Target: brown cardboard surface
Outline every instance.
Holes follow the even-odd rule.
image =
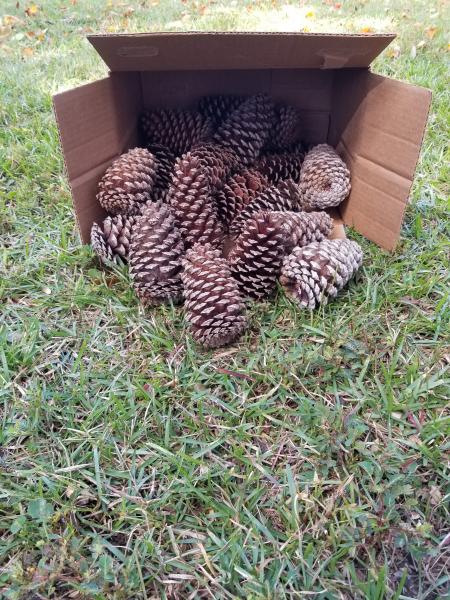
[[[349,166],[352,177],[352,189],[349,199],[341,206],[341,213],[345,224],[352,226],[365,236],[387,250],[393,250],[398,240],[405,208],[412,183],[426,124],[431,98],[431,91],[368,72],[359,70],[336,73],[333,98],[333,107],[330,127],[329,142],[335,145]]]
[[[366,67],[380,54],[395,37],[395,34],[363,34],[264,33],[236,32],[206,33],[202,32],[180,33],[167,33],[117,34],[87,36],[89,40],[105,62],[112,71],[145,71],[247,69],[308,68],[320,69]]]
[[[141,111],[141,95],[140,80],[138,74],[114,74],[110,77],[55,95],[53,101],[67,173],[72,192],[77,219],[82,239],[86,243],[89,239],[92,222],[104,216],[104,212],[95,200],[96,189],[99,180],[111,162],[124,151],[138,144],[136,115]]]

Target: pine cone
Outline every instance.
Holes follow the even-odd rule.
[[[350,173],[344,162],[332,147],[326,144],[321,144],[312,148],[306,155],[302,167],[300,176],[299,187],[302,198],[301,205],[304,210],[309,210],[323,209],[339,205],[350,194]]]
[[[134,216],[115,215],[117,216],[108,217],[104,220],[101,226],[94,222],[91,231],[91,245],[96,254],[104,264],[108,265],[108,262],[119,263],[128,259],[128,256],[132,230],[136,220]]]
[[[224,225],[228,228],[230,224],[243,207],[256,197],[256,195],[269,185],[267,179],[260,172],[250,169],[246,169],[230,177],[223,187],[223,188],[216,191],[214,198],[217,206],[219,217]]]
[[[277,106],[275,113],[275,118],[268,141],[268,147],[273,150],[280,151],[284,150],[299,142],[301,131],[300,115],[297,109],[292,106],[287,105]]]
[[[121,156],[111,164],[99,184],[99,190],[97,194],[97,199],[102,207],[110,213],[131,215],[139,213],[139,207],[150,199],[156,176],[157,162],[153,154],[144,148],[134,148]]]
[[[148,144],[160,144],[168,148],[178,156],[188,151],[194,145],[211,138],[213,130],[213,123],[198,112],[166,109],[159,109],[146,111],[141,117],[141,125]]]
[[[290,179],[297,183],[299,182],[301,167],[303,160],[303,153],[297,153],[285,152],[283,153],[269,154],[263,155],[254,163],[253,168],[260,171],[272,183],[276,184],[284,180]]]
[[[177,160],[172,183],[167,195],[166,200],[172,208],[178,226],[184,241],[185,247],[189,248],[197,242],[204,243],[211,243],[216,246],[220,244],[222,240],[223,231],[217,215],[217,210],[212,198],[208,174],[201,164],[201,160],[189,152]]]
[[[230,229],[230,233],[233,237],[237,237],[242,230],[244,225],[248,219],[258,212],[263,211],[298,211],[299,196],[296,185],[290,181],[282,182],[277,186],[270,186],[264,189],[241,210],[231,224]]]
[[[239,157],[243,164],[250,164],[257,158],[268,137],[274,116],[274,110],[272,101],[265,95],[261,94],[250,97],[246,100],[236,109],[228,117],[217,130],[214,137],[215,141],[220,144],[235,151]]]
[[[157,165],[154,186],[152,192],[152,201],[164,200],[168,189],[171,183],[176,157],[173,152],[163,145],[158,144],[148,145],[147,147],[150,152],[154,155],[157,161]]]
[[[198,160],[200,165],[206,174],[211,190],[217,189],[222,187],[224,182],[231,172],[237,168],[239,164],[239,160],[234,151],[213,143],[206,143],[194,147],[189,153],[191,157]]]
[[[184,248],[180,233],[175,225],[175,221],[168,206],[160,203],[150,203],[136,220],[130,247],[129,258],[129,269],[133,287],[137,295],[144,304],[156,304],[169,301],[178,302],[182,299],[181,262]]]
[[[242,294],[258,299],[262,299],[270,295],[276,287],[276,283],[286,251],[287,234],[284,228],[280,227],[277,220],[271,212],[259,212],[246,222],[242,232],[228,257],[232,274],[236,280]]]
[[[328,297],[335,297],[340,289],[342,289],[353,276],[362,264],[362,250],[356,242],[345,239],[343,240],[324,240],[320,242],[314,242],[302,248],[298,247],[294,249],[292,253],[285,258],[282,269],[280,280],[285,289],[286,293],[290,296],[302,307],[313,309],[322,304],[326,304]]]
[[[213,249],[210,244],[197,244],[188,251],[183,262],[184,270],[182,274],[184,290],[186,317],[195,340],[207,348],[215,348],[235,341],[242,333],[246,326],[246,319],[244,315],[244,304],[240,296],[237,285],[231,276],[230,268],[226,260],[220,256],[220,251]]]
[[[271,213],[277,221],[285,230],[288,236],[287,249],[288,254],[295,246],[305,246],[313,242],[322,240],[328,237],[333,227],[333,220],[327,213],[323,212],[288,212],[279,211]]]
[[[222,123],[230,114],[232,112],[240,106],[245,99],[245,96],[227,95],[214,95],[210,96],[206,96],[200,99],[198,107],[203,116],[213,121],[216,127]]]

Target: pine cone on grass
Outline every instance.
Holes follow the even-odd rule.
[[[314,242],[302,248],[298,247],[294,249],[292,253],[285,258],[281,273],[280,281],[288,295],[303,308],[313,309],[322,304],[326,304],[329,297],[335,297],[339,290],[343,288],[354,275],[362,264],[362,250],[356,242],[345,239],[343,240],[324,240],[320,242]]]
[[[231,224],[230,229],[230,233],[233,237],[237,237],[241,232],[247,220],[260,211],[297,211],[298,207],[299,199],[297,187],[293,182],[282,182],[277,186],[269,186],[259,193],[245,206],[241,210]]]
[[[280,211],[271,213],[280,225],[285,229],[288,239],[286,251],[289,252],[295,247],[300,246],[305,246],[311,242],[320,241],[328,237],[333,227],[333,219],[326,213],[321,211],[317,212],[285,212]]]
[[[147,144],[160,144],[168,148],[176,155],[180,155],[186,152],[196,144],[207,140],[211,138],[213,131],[213,125],[210,119],[204,117],[201,113],[194,111],[187,111],[167,109],[157,109],[144,112],[141,117],[141,125]]]
[[[209,95],[211,96],[206,96],[200,99],[198,106],[199,112],[212,121],[213,121],[217,128],[230,114],[232,112],[240,106],[245,99],[245,96],[229,95]]]
[[[99,184],[97,199],[101,206],[111,214],[121,214],[132,215],[138,213],[141,205],[150,200],[156,176],[157,166],[157,161],[154,155],[144,148],[134,148],[121,156],[111,164]]]
[[[224,225],[228,228],[230,224],[239,212],[254,198],[269,185],[267,180],[264,175],[257,171],[249,169],[246,169],[230,177],[224,185],[222,189],[217,190],[214,196],[218,211],[219,217]]]
[[[282,153],[268,154],[263,155],[254,163],[253,168],[261,172],[272,184],[277,184],[281,181],[290,179],[297,183],[299,182],[301,167],[303,160],[303,154],[299,152],[286,152]]]
[[[274,109],[273,104],[269,97],[263,94],[259,94],[248,98],[236,109],[232,112],[229,116],[219,127],[214,136],[214,141],[219,144],[231,149],[237,154],[243,164],[250,164],[257,158],[267,139],[273,122],[274,114]]]
[[[281,105],[276,108],[274,121],[267,144],[271,149],[281,151],[286,149],[297,143],[300,139],[301,131],[301,125],[299,112],[295,107],[287,105]]]
[[[244,313],[244,304],[240,296],[237,284],[231,276],[230,268],[226,260],[221,257],[219,250],[213,249],[210,244],[197,244],[188,251],[183,262],[184,270],[182,274],[182,279],[184,287],[186,318],[196,342],[207,348],[215,348],[235,341],[242,333],[246,327],[246,319]]]
[[[172,184],[167,194],[166,201],[172,207],[174,216],[184,241],[185,247],[189,248],[196,243],[210,243],[217,246],[222,242],[223,230],[217,215],[217,210],[212,198],[208,174],[201,164],[201,160],[188,152],[176,162]]]
[[[306,155],[301,170],[299,188],[302,198],[301,203],[302,209],[308,211],[337,206],[349,195],[351,187],[349,170],[344,162],[332,147],[326,144],[321,144],[312,148]]]
[[[182,297],[182,285],[180,275],[182,267],[181,260],[184,252],[184,248],[180,233],[175,225],[175,221],[168,206],[160,203],[152,203],[147,206],[140,217],[136,221],[131,242],[129,256],[129,269],[133,287],[137,295],[144,304],[158,304],[164,302],[179,302]]]
[[[242,294],[258,299],[266,298],[274,291],[286,250],[287,234],[283,227],[280,227],[278,221],[271,212],[260,212],[247,221],[228,258],[233,276],[236,280]]]
[[[136,218],[131,216],[116,215],[105,219],[101,225],[93,223],[91,231],[91,245],[94,251],[103,263],[107,265],[111,262],[118,263],[127,261],[132,231]]]

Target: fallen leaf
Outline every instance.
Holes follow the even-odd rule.
[[[124,16],[125,18],[131,16],[135,11],[135,9],[131,7],[128,7],[123,14],[123,18]]]
[[[33,56],[34,52],[33,48],[29,47],[26,47],[22,49],[22,56],[28,58],[32,56]]]
[[[430,39],[433,39],[438,29],[439,28],[431,26],[427,28],[426,27],[425,32],[426,36]]]
[[[430,498],[430,502],[432,506],[438,506],[442,500],[442,494],[440,490],[437,486],[433,485],[431,485],[429,492]]]
[[[21,20],[15,16],[11,15],[4,15],[2,18],[2,22],[4,26],[11,26],[17,24],[21,22]]]
[[[387,49],[387,56],[390,58],[397,58],[399,57],[401,53],[401,50],[400,46],[396,45],[392,46]]]
[[[338,10],[342,8],[342,4],[340,3],[335,3],[334,6],[334,8]]]
[[[305,17],[311,19],[315,19],[316,15],[315,11],[311,9],[306,12]]]
[[[421,40],[417,45],[417,49],[420,49],[426,46],[426,42],[423,40]]]
[[[361,34],[362,33],[372,33],[374,32],[374,28],[370,26],[365,26],[360,29]]]
[[[33,4],[30,5],[30,6],[25,9],[25,14],[30,17],[30,16],[34,16],[38,14],[39,11],[39,7],[37,5]]]

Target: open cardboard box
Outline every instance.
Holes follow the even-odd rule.
[[[54,95],[54,104],[67,171],[82,241],[88,243],[92,223],[105,217],[105,213],[96,200],[97,184],[108,166],[122,153],[139,144],[138,116],[146,108],[194,107],[200,97],[210,94],[252,94],[266,91],[274,100],[292,104],[300,110],[304,126],[304,140],[309,143],[327,142],[335,146],[350,168],[352,179],[352,190],[336,218],[387,250],[393,250],[399,238],[402,221],[421,146],[431,99],[431,91],[374,74],[369,69],[370,62],[395,38],[393,34],[350,35],[290,33],[196,33],[167,33],[92,35],[89,40],[110,69],[109,77]],[[343,228],[338,226],[335,236],[343,236]]]

